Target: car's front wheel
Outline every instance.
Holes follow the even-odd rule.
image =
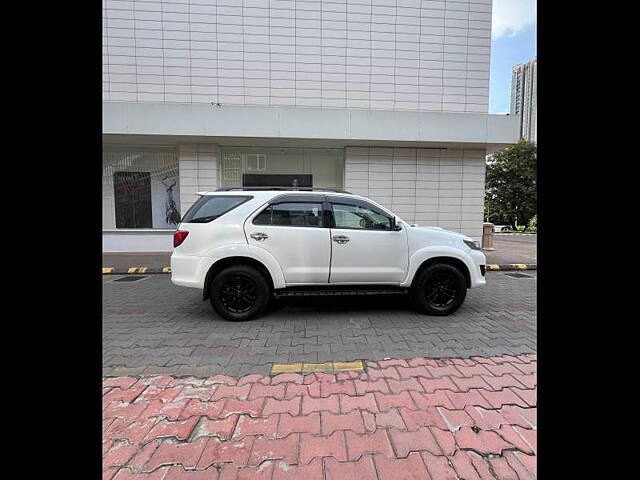
[[[263,275],[253,267],[245,265],[229,266],[217,274],[210,284],[210,299],[212,306],[218,315],[230,321],[243,321],[257,317],[268,305],[270,297],[269,285]]]
[[[424,313],[431,315],[441,316],[448,315],[456,311],[462,304],[466,296],[467,284],[464,276],[460,270],[452,265],[442,263],[438,263],[429,266],[420,273],[414,282],[412,288],[412,295],[414,302],[419,310]]]

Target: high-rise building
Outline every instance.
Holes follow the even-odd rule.
[[[198,192],[294,177],[318,187],[339,188],[367,196],[393,210],[407,222],[439,226],[480,239],[482,235],[486,154],[518,141],[516,117],[488,114],[492,0],[243,0],[103,0],[103,251],[170,251],[177,222],[198,197]]]
[[[532,59],[525,63],[512,67],[510,115],[519,115],[520,127],[520,136],[527,140],[535,143],[537,140],[537,57],[533,57]]]

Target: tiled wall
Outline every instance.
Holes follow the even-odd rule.
[[[485,169],[485,150],[399,148],[360,147],[347,147],[345,151],[345,190],[366,196],[389,208],[406,221],[426,226],[437,226],[468,235],[479,240],[482,234]]]
[[[184,215],[189,208],[198,198],[197,191],[208,191],[215,190],[218,185],[218,162],[220,158],[220,147],[215,144],[181,144],[178,146],[179,158],[180,190],[180,201],[181,215]]]
[[[305,1],[283,0],[177,0],[161,1],[103,0],[103,95],[105,101],[202,103],[245,105],[278,105],[378,109],[469,112],[486,113],[488,108],[489,57],[492,0],[429,1],[425,0],[328,0]]]

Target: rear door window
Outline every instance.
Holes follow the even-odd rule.
[[[182,223],[207,223],[218,218],[244,203],[252,198],[251,196],[232,196],[202,195],[192,206],[187,212],[182,220]]]
[[[323,227],[322,216],[323,216],[322,203],[308,202],[309,203],[295,202],[288,203],[280,203],[271,205],[257,215],[252,223],[255,225],[268,225],[281,226],[304,227]]]

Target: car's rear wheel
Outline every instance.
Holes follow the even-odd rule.
[[[460,270],[454,266],[442,263],[438,263],[426,267],[418,276],[412,287],[412,295],[414,302],[419,310],[424,313],[431,315],[441,316],[448,315],[456,311],[462,304],[466,296],[467,284],[464,276]]]
[[[253,267],[245,265],[229,266],[217,274],[210,284],[210,301],[217,314],[230,321],[243,321],[252,319],[261,314],[269,303],[270,295],[269,286],[264,276]]]

